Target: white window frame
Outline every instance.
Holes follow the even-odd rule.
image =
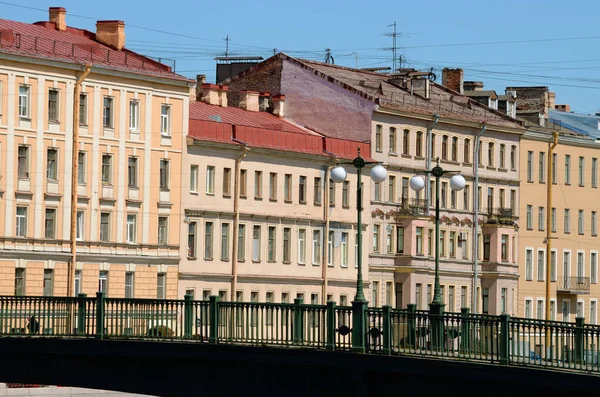
[[[550,280],[554,282],[557,278],[558,258],[558,250],[556,249],[551,249],[551,255],[550,259],[551,267],[551,271]],[[552,262],[552,258],[554,258],[554,263]]]
[[[111,185],[113,177],[113,168],[112,166],[113,158],[112,154],[103,153],[101,157],[101,173],[102,183],[106,185]],[[108,159],[108,161],[105,165],[105,159]]]
[[[314,229],[312,234],[312,265],[320,265],[322,254],[322,238],[320,229]]]
[[[103,113],[102,114],[102,124],[104,128],[110,129],[114,129],[114,98],[110,96],[104,96],[102,106]]]
[[[135,282],[135,272],[134,272],[129,271],[125,273],[125,297],[126,299],[130,299],[134,298],[134,294],[135,292],[134,288]]]
[[[530,297],[526,297],[524,300],[524,318],[529,318],[529,319],[533,318],[532,315],[532,311],[533,299]]]
[[[348,247],[349,233],[345,232],[342,232],[340,242],[341,240],[340,247],[340,266],[345,268],[348,267]]]
[[[18,161],[17,167],[18,169],[18,177],[21,179],[30,179],[30,147],[27,145],[19,145],[17,153]],[[21,168],[21,159],[23,159],[23,163]],[[21,151],[23,151],[23,155],[21,155]]]
[[[534,258],[533,255],[534,250],[533,247],[526,247],[525,250],[525,279],[529,281],[533,281],[533,262]],[[529,258],[529,262],[528,264],[528,260]]]
[[[53,147],[49,147],[46,151],[46,177],[48,181],[54,182],[58,181],[59,155],[59,150]],[[52,160],[50,157],[52,153],[54,157]]]
[[[28,208],[24,206],[17,206],[16,213],[16,220],[15,237],[27,237]],[[19,209],[23,209],[23,214],[19,214]]]
[[[60,119],[60,92],[58,89],[54,88],[50,88],[48,91],[48,121],[51,123],[59,123]],[[51,93],[56,93],[54,115],[51,115],[51,105],[50,107],[51,102],[50,101]],[[55,117],[50,117],[53,116]]]
[[[99,275],[98,282],[99,282],[98,287],[98,291],[100,292],[104,292],[106,295],[108,292],[109,271],[99,271]]]
[[[306,229],[300,228],[302,229],[298,229],[298,263],[301,264],[305,264],[306,260]]]
[[[160,190],[165,191],[170,191],[170,160],[165,158],[160,159],[159,170],[159,182]]]
[[[140,104],[139,100],[133,99],[132,98],[129,102],[129,130],[132,131],[138,131],[139,129],[140,113]]]
[[[199,169],[198,165],[191,165],[190,168],[190,192],[193,193],[197,193],[198,191],[198,177]]]
[[[252,244],[251,248],[252,260],[254,262],[261,262],[262,240],[262,229],[261,225],[252,225]],[[258,231],[258,234],[255,232]]]
[[[168,216],[159,216],[158,219],[157,241],[159,245],[167,245],[168,243],[168,230],[169,220]],[[161,223],[161,219],[164,219],[164,223],[162,226]]]
[[[206,194],[210,195],[214,195],[215,193],[215,167],[210,165],[208,167],[207,165],[206,178]]]
[[[137,231],[137,215],[135,214],[127,214],[126,223],[126,242],[132,244],[132,243],[136,243]]]
[[[22,84],[19,85],[18,102],[18,111],[19,117],[25,119],[29,119],[31,115],[30,112],[31,106],[31,87],[28,85]],[[23,88],[23,93],[22,91]]]
[[[78,208],[76,216],[76,240],[81,241],[85,239],[85,211],[83,210],[79,210]]]
[[[171,136],[171,106],[167,104],[162,104],[161,107],[161,118],[160,122],[161,134],[163,136]]]
[[[161,273],[157,273],[157,299],[166,299],[167,281],[167,273],[163,272],[159,272]]]
[[[78,184],[85,185],[87,180],[86,176],[87,157],[87,153],[84,151],[79,151],[78,154]]]
[[[87,99],[88,99],[87,93],[80,93],[80,97],[79,114],[79,125],[82,126],[87,126],[88,122],[88,103]]]
[[[590,308],[589,312],[590,314],[587,323],[589,324],[596,325],[597,321],[598,299],[594,298],[590,298]]]
[[[586,265],[585,256],[585,251],[583,250],[577,250],[576,264],[577,266],[577,278],[581,277],[581,278],[585,277],[586,274],[585,269],[586,268],[585,263]]]
[[[544,249],[540,249],[538,248],[536,253],[537,273],[537,281],[544,281],[545,279],[546,274],[545,263],[546,263],[545,256],[545,251]],[[541,264],[540,261],[540,253],[541,255]]]

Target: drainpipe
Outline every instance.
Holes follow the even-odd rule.
[[[551,291],[551,240],[552,242],[551,231],[552,189],[552,180],[553,158],[554,149],[558,144],[559,133],[556,130],[553,134],[553,142],[549,144],[547,178],[547,195],[546,218],[546,242],[547,246],[546,253],[546,293],[545,295],[546,301],[545,319],[549,322],[551,315],[550,307]],[[550,346],[549,339],[550,333],[546,332],[546,349]]]
[[[472,313],[477,314],[477,303],[478,265],[479,243],[478,236],[479,194],[478,195],[479,187],[479,158],[480,138],[485,132],[487,127],[486,122],[482,122],[481,130],[477,134],[475,137],[474,158],[473,164],[474,168],[474,177],[475,177],[473,193],[474,198],[473,203],[474,218],[473,225],[473,254],[474,274],[472,292]]]
[[[426,169],[431,170],[433,149],[432,134],[433,129],[436,127],[440,117],[437,113],[433,115],[432,123],[427,131],[427,142],[426,165]],[[429,172],[426,175],[426,207],[429,208],[431,201],[430,176]]]
[[[239,190],[240,168],[240,163],[250,149],[247,144],[236,139],[236,126],[233,124],[233,141],[243,144],[242,152],[236,160],[235,164],[234,191],[234,211],[232,253],[232,275],[230,299],[231,302],[235,302],[237,286],[237,277],[238,279],[237,271],[238,243],[239,221]]]

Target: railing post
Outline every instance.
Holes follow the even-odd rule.
[[[86,327],[85,321],[86,319],[86,302],[87,294],[79,294],[78,296],[77,326],[77,335],[85,335]]]
[[[105,312],[105,292],[97,292],[96,295],[96,339],[104,339]]]
[[[500,314],[500,338],[499,342],[500,344],[499,348],[500,358],[500,365],[509,365],[509,353],[510,347],[509,332],[509,326],[510,316],[507,314]]]
[[[382,307],[383,321],[383,336],[382,334],[383,340],[383,354],[391,354],[391,334],[392,330],[391,321],[391,308],[389,305],[385,305]]]
[[[431,303],[429,313],[430,317],[431,331],[431,346],[434,351],[439,352],[444,350],[445,343],[444,342],[445,337],[444,316],[444,305],[436,303]]]
[[[336,301],[327,301],[327,307],[326,318],[327,324],[326,345],[326,349],[331,351],[335,351],[335,347],[336,343],[335,344],[336,330]]]
[[[471,329],[470,312],[470,308],[466,307],[461,308],[461,346],[463,353],[470,352],[471,338]]]
[[[407,323],[407,332],[408,346],[413,347],[411,348],[416,348],[416,309],[416,304],[407,304],[407,310],[408,314]]]
[[[193,295],[187,293],[184,297],[184,338],[192,338],[193,324]]]
[[[294,301],[295,306],[294,309],[293,335],[293,345],[299,345],[303,344],[303,333],[304,327],[303,320],[304,318],[302,310],[303,298],[295,298]]]
[[[585,321],[584,317],[576,317],[576,327],[574,333],[575,338],[574,342],[574,346],[575,350],[574,355],[575,363],[579,364],[583,364],[584,350],[584,321]]]
[[[213,296],[210,296],[209,309],[210,326],[209,327],[209,344],[218,344],[219,310],[219,296]]]
[[[369,336],[367,330],[367,301],[355,300],[352,303],[352,346],[351,351],[359,353],[365,353],[367,344],[367,339]]]

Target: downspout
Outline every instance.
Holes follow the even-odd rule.
[[[551,232],[552,190],[552,176],[554,148],[558,145],[559,134],[556,130],[553,134],[553,142],[549,144],[548,159],[547,182],[547,194],[546,217],[546,242],[547,246],[546,253],[546,289],[545,293],[546,303],[545,317],[546,321],[550,321],[551,313],[550,309],[551,291],[551,240],[552,242]],[[546,332],[546,346],[549,346],[549,339],[550,333]]]
[[[433,150],[432,143],[433,145],[432,138],[432,130],[436,127],[440,117],[437,113],[433,115],[432,123],[427,130],[427,141],[426,164],[426,169],[429,170],[431,169],[432,161]],[[426,208],[429,208],[431,201],[430,176],[429,172],[426,175]]]
[[[71,254],[71,259],[68,264],[67,297],[75,296],[74,283],[74,279],[76,267],[77,255],[77,243],[76,238],[77,218],[78,196],[78,165],[79,143],[79,125],[80,121],[79,114],[81,86],[84,79],[88,76],[91,71],[91,65],[86,63],[85,69],[79,76],[76,81],[74,89],[73,115],[72,158],[71,204],[70,244]],[[68,330],[72,329],[68,323]]]
[[[232,129],[233,136],[232,141],[243,144],[242,152],[236,160],[235,164],[234,191],[234,211],[232,253],[232,275],[231,286],[230,301],[235,303],[237,287],[237,277],[238,279],[237,269],[238,259],[237,261],[238,253],[239,211],[239,191],[240,169],[240,163],[250,149],[247,144],[236,139],[236,126],[233,124]]]
[[[482,122],[481,130],[480,130],[475,137],[475,143],[473,157],[474,155],[473,167],[474,165],[474,179],[475,177],[473,193],[473,211],[474,215],[473,228],[473,256],[474,274],[472,292],[472,313],[477,314],[477,305],[478,265],[479,243],[478,237],[479,193],[479,158],[480,138],[485,132],[487,127],[486,122]]]
[[[322,287],[322,294],[321,304],[327,304],[328,276],[328,264],[327,260],[329,256],[329,234],[330,228],[329,209],[329,189],[330,171],[336,165],[335,164],[327,166],[325,173],[323,187],[324,185],[323,199],[324,201],[323,206],[324,230],[324,249],[322,261],[322,278],[323,282]],[[335,163],[337,163],[338,159],[336,155],[325,150],[323,151],[334,158]]]

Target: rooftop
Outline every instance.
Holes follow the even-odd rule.
[[[600,139],[600,116],[575,113],[570,113],[553,110],[550,110],[548,117],[551,122],[569,129],[578,133],[594,139]]]

